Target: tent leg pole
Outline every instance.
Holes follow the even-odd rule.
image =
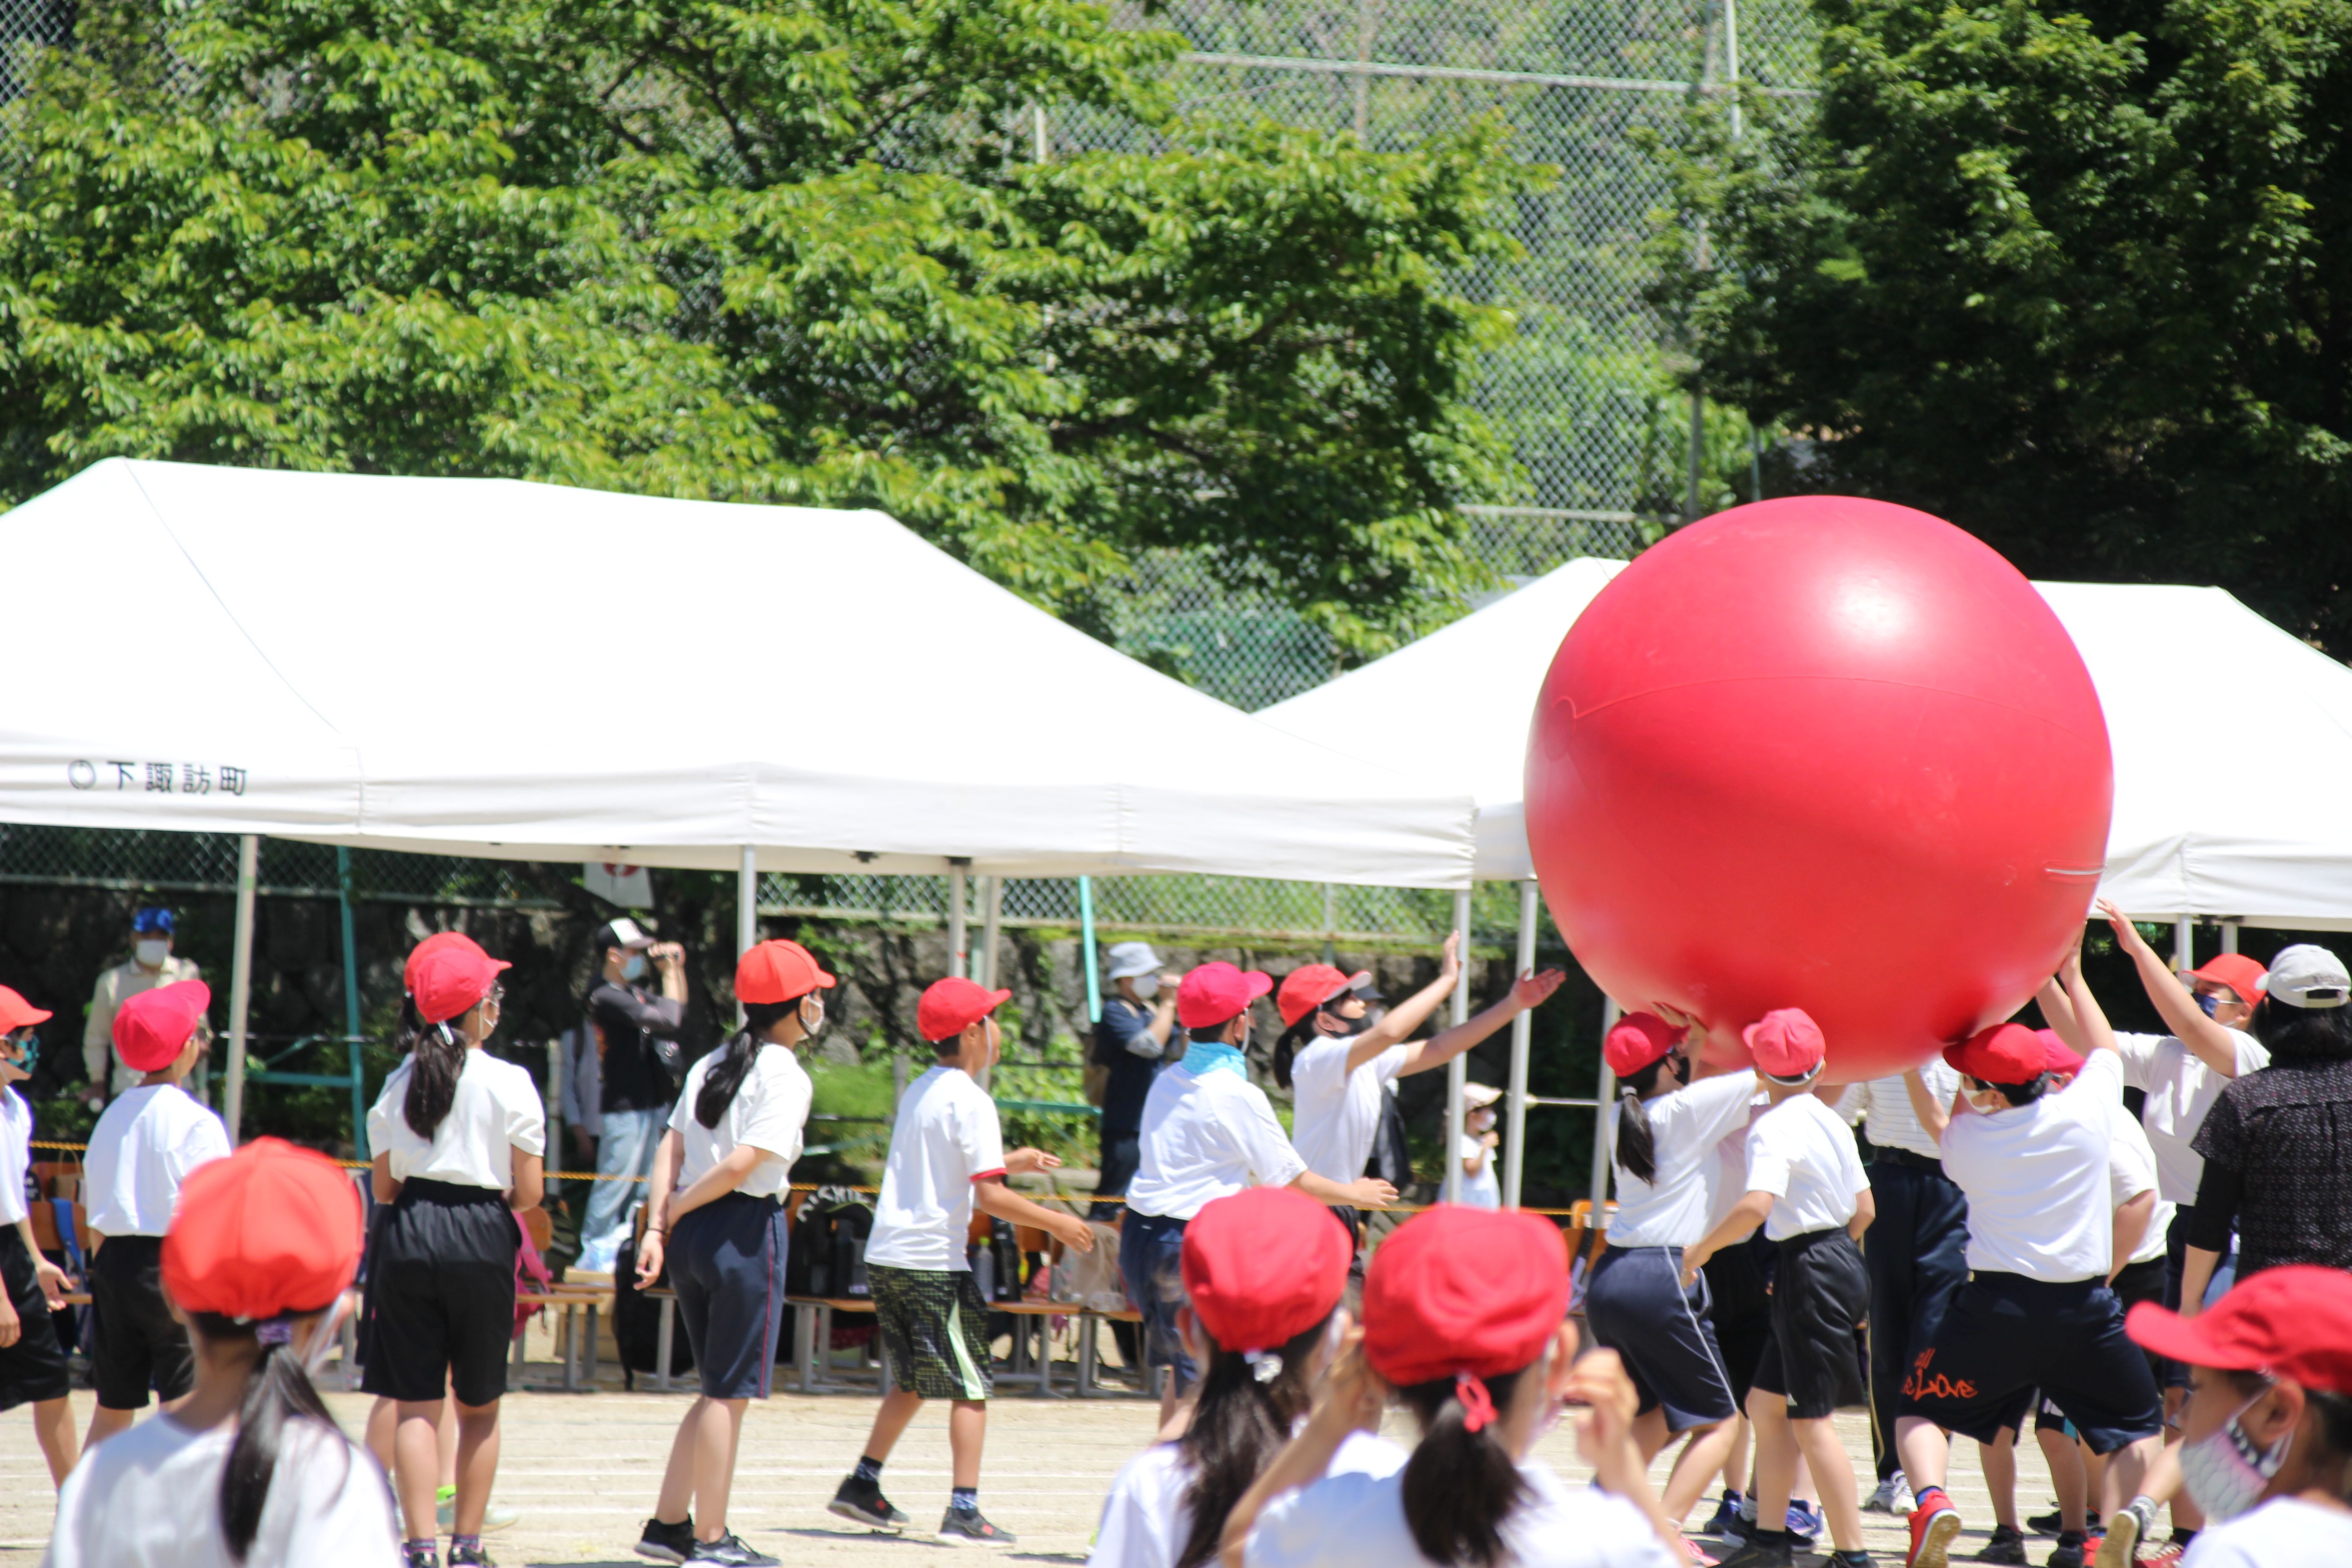
[[[1615,1078],[1603,1057],[1599,1066],[1596,1082],[1591,1187],[1594,1225],[1599,1226],[1603,1217],[1603,1208],[1608,1194],[1609,1165],[1606,1135],[1608,1119],[1613,1109]],[[1616,1000],[1604,995],[1601,1023],[1603,1037],[1621,1016]]]
[[[739,868],[737,939],[739,957],[758,942],[757,901],[759,875],[756,860],[756,846],[740,846]],[[740,997],[737,1004],[736,1022],[739,1029],[744,1025],[747,1016]]]
[[[241,1142],[241,1121],[246,1074],[257,865],[258,835],[247,834],[240,840],[231,984],[229,1055],[224,1093],[224,1119],[233,1146]]]
[[[1077,879],[1082,932],[1081,963],[1085,973],[1087,1016],[1090,1023],[1099,1023],[1102,1006],[1095,911],[1090,877],[1081,876]]]
[[[2175,923],[2174,968],[2177,973],[2195,968],[2194,949],[2194,918],[2189,916],[2178,917]]]
[[[2221,926],[2221,951],[2226,953],[2234,954],[2240,952],[2240,924],[2233,920],[2222,922]]]
[[[948,972],[951,977],[968,977],[967,947],[966,885],[970,862],[969,858],[950,858],[949,865],[947,929],[949,951]]]
[[[1527,1089],[1532,1029],[1532,1012],[1522,1012],[1513,1020],[1508,1084],[1507,1140],[1504,1151],[1503,1197],[1505,1207],[1516,1209],[1521,1205]],[[1531,880],[1521,883],[1519,924],[1516,974],[1530,973],[1535,963],[1538,903],[1538,884]]]
[[[338,846],[337,861],[341,946],[345,997],[346,1037],[352,1110],[352,1143],[355,1158],[366,1162],[370,1157],[365,1131],[365,1108],[359,1042],[361,1017],[350,849]]]
[[[999,957],[998,953],[1002,909],[1003,877],[990,874],[982,879],[981,892],[982,926],[982,947],[977,966],[980,984],[992,990],[998,989]],[[976,1079],[984,1090],[992,1088],[992,1069],[983,1068]]]
[[[1441,1143],[1445,1170],[1441,1188],[1441,1202],[1459,1203],[1462,1174],[1460,1146],[1465,1131],[1465,1090],[1466,1083],[1466,1056],[1457,1054],[1447,1065],[1445,1130]],[[1452,1001],[1452,1022],[1457,1026],[1467,1021],[1471,958],[1469,947],[1472,892],[1466,889],[1455,892],[1454,905],[1454,928],[1460,932],[1464,951]]]

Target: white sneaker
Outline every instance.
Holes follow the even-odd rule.
[[[1916,1499],[1902,1472],[1898,1470],[1881,1483],[1862,1506],[1864,1511],[1891,1514],[1900,1517],[1908,1515],[1916,1507]]]

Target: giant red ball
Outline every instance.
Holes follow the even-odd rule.
[[[2064,627],[2028,581],[1984,543],[1924,511],[1858,499],[1814,496],[1744,506],[1695,523],[1643,553],[1593,599],[1559,645],[1537,702],[1526,768],[1527,827],[1536,871],[1553,917],[1580,962],[1607,993],[1630,1008],[1669,1003],[1704,1019],[1717,1059],[1743,1058],[1738,1030],[1774,1007],[1801,1006],[1824,1027],[1833,1076],[1847,1080],[1897,1071],[2019,1008],[2078,940],[2102,863],[2112,801],[2111,758],[2102,707]]]

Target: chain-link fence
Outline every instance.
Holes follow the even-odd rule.
[[[166,893],[234,894],[240,840],[229,834],[130,831],[0,825],[0,885],[37,885]],[[353,899],[436,906],[551,909],[560,907],[518,862],[362,849],[347,852]],[[257,891],[260,896],[331,899],[342,889],[339,853],[333,847],[266,837],[260,843]]]

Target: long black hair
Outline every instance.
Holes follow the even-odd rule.
[[[289,1344],[262,1340],[261,1326],[209,1311],[190,1314],[196,1333],[208,1342],[261,1341],[238,1413],[236,1430],[223,1467],[218,1500],[218,1517],[231,1560],[243,1563],[255,1542],[290,1421],[310,1419],[339,1435],[341,1431]],[[349,1444],[340,1444],[346,1466],[350,1463]]]
[[[785,1016],[796,1013],[806,994],[779,1002],[744,1004],[746,1024],[727,1042],[722,1058],[707,1072],[695,1102],[695,1119],[706,1128],[715,1128],[732,1105],[770,1030]]]
[[[1655,1092],[1657,1080],[1666,1062],[1677,1053],[1673,1050],[1620,1081],[1621,1089],[1616,1132],[1616,1163],[1626,1172],[1646,1184],[1655,1179],[1654,1141],[1642,1100]]]
[[[1272,1057],[1272,1071],[1277,1085],[1286,1090],[1293,1088],[1292,1068],[1296,1053],[1321,1036],[1317,1021],[1327,1014],[1347,1026],[1347,1035],[1328,1037],[1334,1038],[1343,1038],[1360,1032],[1366,1020],[1348,1018],[1335,1011],[1336,1005],[1354,994],[1351,989],[1343,989],[1339,994],[1320,1004],[1286,1029],[1277,1039]]]
[[[2254,1007],[2250,1022],[2251,1032],[2268,1049],[2275,1062],[2319,1061],[2352,1058],[2352,1006],[2301,1008],[2264,994]]]
[[[1217,1345],[1203,1327],[1200,1332],[1213,1347],[1202,1376],[1195,1412],[1178,1447],[1192,1477],[1185,1497],[1192,1509],[1192,1528],[1173,1568],[1198,1568],[1217,1556],[1224,1526],[1232,1510],[1289,1440],[1294,1425],[1310,1405],[1307,1366],[1329,1321],[1328,1317],[1293,1338],[1277,1352],[1280,1369],[1264,1382],[1244,1353]]]
[[[1543,1365],[1540,1361],[1532,1367],[1484,1379],[1496,1415],[1475,1433],[1468,1428],[1454,1376],[1402,1387],[1398,1395],[1413,1413],[1424,1435],[1401,1474],[1401,1502],[1414,1542],[1423,1556],[1444,1568],[1495,1568],[1508,1557],[1501,1528],[1530,1495],[1517,1461],[1503,1443],[1501,1425],[1522,1379]]]
[[[430,1141],[454,1105],[457,1083],[463,1071],[467,1046],[450,1023],[426,1024],[416,1010],[413,997],[404,997],[398,1044],[411,1054],[410,1079],[403,1108],[405,1121],[419,1137]]]

